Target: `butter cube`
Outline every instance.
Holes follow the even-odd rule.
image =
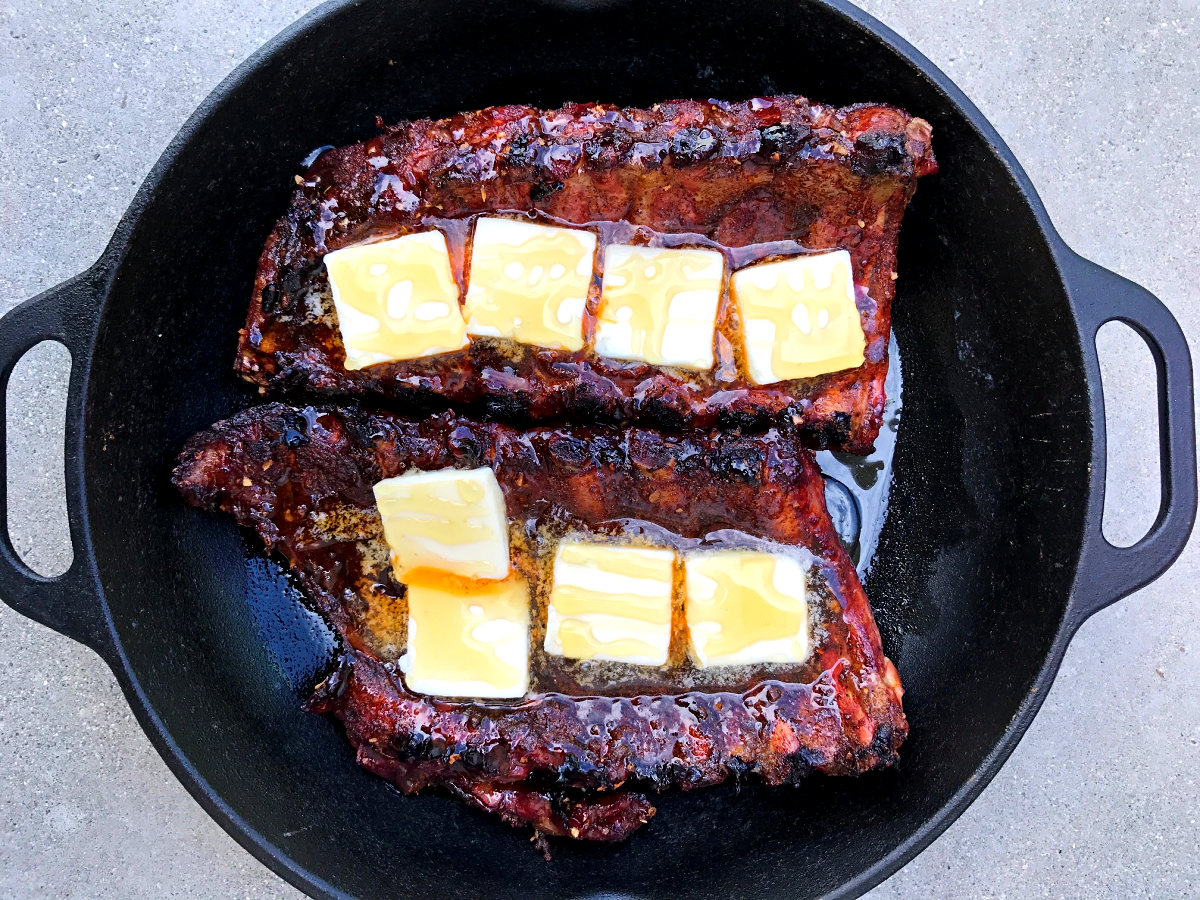
[[[657,248],[611,245],[605,249],[601,307],[598,314],[594,349],[598,355],[614,359],[640,361],[656,365],[702,370],[714,367],[714,338],[718,305],[723,286],[724,258],[713,250]]]
[[[397,579],[406,582],[411,571],[428,568],[475,579],[504,579],[509,573],[509,548],[505,501],[493,471],[484,467],[473,470],[449,469],[430,471],[411,470],[399,476],[382,480],[373,487],[386,541],[392,553],[392,566]]]
[[[659,667],[667,662],[671,631],[671,607],[675,551],[570,540],[559,543],[553,566],[553,583],[548,604],[545,652],[569,658],[606,660]]]
[[[501,218],[480,218],[475,227],[465,310],[468,335],[497,337],[553,349],[577,351],[584,347],[583,325],[584,311],[591,282],[597,239],[591,231],[547,226],[532,222]]]
[[[408,625],[407,651],[400,661],[407,688],[416,693],[444,697],[521,698],[529,688],[529,591],[526,582],[518,576],[503,581],[483,582],[464,580],[427,572],[407,585]]]
[[[685,556],[685,610],[691,655],[700,668],[739,664],[804,662],[810,651],[809,622],[805,572],[794,558],[777,553],[742,550],[695,551]]]
[[[855,297],[851,260],[848,251],[840,250],[750,266],[732,274],[730,291],[740,314],[747,366],[752,383],[762,385],[856,368],[864,362],[865,339]]]
[[[376,243],[354,245],[328,254],[324,258],[346,357],[345,370],[358,370],[377,363],[415,359],[460,350],[469,343],[459,303],[459,290],[452,273],[445,237],[438,231],[426,231]]]

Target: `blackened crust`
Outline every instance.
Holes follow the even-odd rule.
[[[776,430],[759,436],[697,431],[674,435],[633,428],[542,428],[523,431],[446,414],[421,422],[343,407],[304,408],[270,404],[238,414],[190,440],[173,475],[176,486],[193,505],[230,512],[288,560],[307,593],[344,637],[348,648],[341,667],[315,694],[309,708],[339,716],[364,765],[408,791],[439,785],[508,820],[530,823],[547,833],[605,840],[622,838],[651,815],[644,791],[716,785],[731,775],[754,773],[770,784],[793,783],[812,770],[834,775],[857,774],[892,764],[907,733],[898,675],[885,655],[865,594],[825,510],[822,479],[810,452]],[[690,539],[727,529],[802,548],[814,556],[828,606],[812,657],[792,680],[760,679],[740,689],[617,696],[582,696],[549,689],[517,704],[440,701],[411,693],[385,651],[386,611],[404,595],[370,553],[379,529],[370,485],[405,469],[491,466],[504,492],[510,520],[538,524],[570,519],[574,527],[597,528],[622,517],[646,522]]]
[[[918,178],[936,170],[927,123],[891,106],[866,104],[835,109],[787,95],[736,103],[681,101],[643,109],[581,104],[545,111],[522,106],[495,107],[446,119],[400,123],[368,142],[326,151],[303,177],[263,251],[236,365],[243,377],[273,391],[303,388],[329,395],[374,396],[422,404],[437,399],[514,421],[592,420],[675,428],[738,424],[744,427],[797,426],[809,445],[867,453],[881,424],[899,225]],[[516,361],[483,342],[462,353],[347,372],[339,333],[305,299],[325,286],[323,254],[373,235],[441,227],[487,212],[532,213],[575,225],[622,222],[659,235],[689,234],[734,249],[787,241],[811,250],[843,248],[851,252],[867,346],[865,364],[855,370],[758,389],[735,372],[705,378],[649,366],[614,366],[587,353],[528,352]],[[725,311],[718,326],[724,338],[736,338],[733,319]],[[464,250],[457,248],[460,277]]]

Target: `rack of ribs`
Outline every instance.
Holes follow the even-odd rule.
[[[308,708],[338,716],[363,765],[408,792],[439,786],[512,824],[532,825],[543,834],[598,840],[622,840],[653,815],[650,794],[672,788],[695,789],[750,774],[772,785],[795,783],[808,773],[857,774],[892,765],[907,734],[899,675],[888,660],[861,584],[825,510],[823,481],[812,454],[792,436],[774,428],[756,436],[698,429],[671,434],[635,427],[538,427],[524,430],[444,413],[420,421],[343,406],[296,407],[272,403],[241,412],[190,439],[174,472],[173,482],[191,505],[228,512],[287,561],[306,594],[344,639],[340,663],[315,691]],[[687,656],[687,629],[675,609],[669,662],[658,668],[608,663],[598,687],[594,667],[544,651],[549,561],[565,537],[582,533],[695,548],[756,542],[786,549],[806,561],[812,640],[807,657],[795,663],[701,669]],[[450,699],[419,694],[407,686],[404,665],[407,590],[394,574],[373,489],[380,481],[410,472],[490,469],[503,494],[512,566],[531,586],[530,691],[518,700]]]
[[[786,95],[741,102],[679,101],[641,109],[582,103],[551,110],[505,105],[443,119],[399,123],[366,142],[322,152],[297,182],[290,207],[276,225],[262,252],[235,369],[263,391],[309,390],[322,395],[406,402],[428,411],[453,408],[520,424],[581,421],[668,427],[796,428],[807,446],[868,453],[881,425],[899,226],[920,176],[936,171],[928,123],[892,106],[865,104],[835,108]],[[438,354],[349,368],[324,261],[328,253],[356,245],[431,230],[444,234],[455,281],[466,295],[476,222],[482,216],[502,216],[591,231],[600,245],[583,315],[585,346],[565,349],[484,339]],[[861,354],[845,369],[774,380],[754,377],[746,358],[743,317],[730,297],[729,272],[751,264],[829,250],[847,251],[853,280],[849,312],[862,324]],[[654,247],[699,247],[718,251],[725,260],[719,302],[709,335],[713,360],[691,369],[604,354],[595,342],[606,247],[613,244]]]

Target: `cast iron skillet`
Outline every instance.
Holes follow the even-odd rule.
[[[244,847],[297,886],[318,897],[566,897],[600,893],[653,897],[854,897],[898,869],[952,822],[995,774],[1032,721],[1074,631],[1088,616],[1160,575],[1185,545],[1197,503],[1191,369],[1186,339],[1163,305],[1143,289],[1075,255],[1056,234],[1029,181],[991,126],[940,71],[880,23],[840,0],[642,1],[364,0],[323,5],[231,74],[188,122],[149,176],[102,258],[89,271],[21,306],[0,321],[0,383],[27,349],[44,338],[62,341],[73,354],[66,431],[67,499],[75,562],[61,578],[40,578],[19,561],[3,528],[0,592],[16,610],[92,647],[112,666],[141,725],[190,792]],[[904,362],[905,399],[891,510],[867,589],[904,684],[912,731],[899,769],[858,779],[813,778],[798,789],[724,788],[663,797],[660,816],[623,846],[556,844],[549,864],[530,849],[529,838],[441,796],[402,798],[354,764],[351,750],[330,720],[301,713],[296,693],[250,621],[241,537],[229,519],[186,509],[168,485],[169,467],[187,435],[258,399],[232,376],[231,363],[261,243],[285,205],[300,161],[315,146],[369,137],[376,113],[389,121],[516,101],[551,106],[577,98],[641,105],[673,97],[742,97],[791,90],[837,104],[868,100],[895,103],[932,121],[941,173],[923,181],[903,227],[895,324]],[[1151,347],[1158,369],[1163,501],[1150,535],[1129,549],[1115,549],[1100,534],[1106,456],[1101,386],[1094,341],[1099,325],[1115,318],[1135,327]]]

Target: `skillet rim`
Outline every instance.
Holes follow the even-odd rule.
[[[99,260],[84,275],[43,295],[70,293],[67,287],[87,282],[94,295],[89,304],[82,289],[76,292],[80,307],[91,306],[91,331],[77,355],[78,377],[73,375],[68,417],[76,409],[77,433],[67,435],[68,499],[78,509],[72,529],[80,575],[71,579],[98,598],[99,621],[82,640],[98,652],[113,670],[136,717],[160,755],[194,798],[235,840],[285,880],[313,896],[351,898],[296,863],[252,827],[218,795],[184,755],[149,702],[122,648],[101,585],[92,542],[86,490],[71,495],[72,484],[85,485],[84,437],[91,401],[91,362],[114,283],[127,256],[136,225],[182,151],[211,116],[270,60],[287,55],[294,45],[347,7],[359,5],[362,0],[332,0],[315,8],[270,39],[225,77],[195,110],[168,145],[143,182]],[[996,774],[1028,728],[1041,705],[1075,630],[1105,602],[1079,603],[1084,557],[1097,529],[1104,491],[1104,460],[1093,467],[1081,549],[1070,594],[1049,651],[1028,692],[999,741],[960,788],[933,815],[881,859],[829,893],[827,897],[855,897],[878,884],[912,860],[961,815]],[[865,36],[896,53],[935,89],[941,100],[981,137],[998,163],[1007,171],[1035,218],[1057,270],[1062,293],[1069,302],[1080,338],[1091,411],[1091,458],[1096,461],[1096,447],[1104,448],[1102,399],[1094,345],[1083,339],[1086,329],[1099,323],[1087,322],[1066,273],[1086,264],[1059,237],[1030,179],[992,125],[950,79],[904,39],[864,11],[843,0],[803,0],[829,8]],[[569,6],[605,6],[604,0],[575,0]]]

